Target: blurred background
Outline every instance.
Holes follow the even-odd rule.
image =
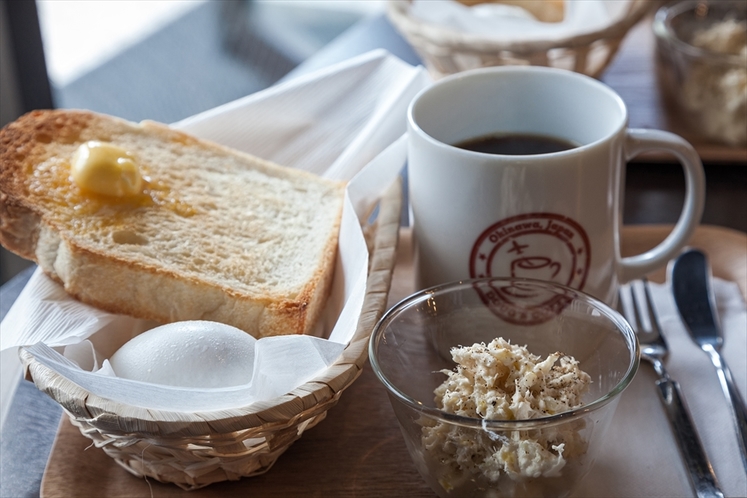
[[[384,1],[312,0],[295,1],[275,0],[77,0],[1,0],[0,17],[0,127],[35,108],[84,108],[136,121],[147,119],[171,123],[271,86],[358,22],[382,14]],[[0,285],[31,263],[0,248]]]

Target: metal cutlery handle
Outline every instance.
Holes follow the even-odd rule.
[[[678,383],[666,377],[656,381],[658,391],[675,434],[677,443],[688,470],[698,498],[721,498],[725,497],[717,485],[713,472],[683,400]]]
[[[737,428],[738,436],[737,442],[740,450],[743,466],[747,471],[747,410],[744,402],[733,380],[731,373],[726,364],[723,358],[717,350],[709,345],[705,345],[701,348],[710,356],[712,362],[716,368],[718,378],[724,394],[730,405],[733,422]]]
[[[702,251],[691,249],[678,256],[671,268],[671,276],[673,296],[681,317],[691,337],[710,358],[715,367],[724,395],[729,403],[738,438],[738,445],[743,466],[747,472],[747,415],[745,405],[719,352],[723,339],[715,304],[712,286],[712,274],[707,257]]]

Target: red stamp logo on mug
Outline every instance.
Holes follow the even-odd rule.
[[[494,224],[484,231],[474,243],[470,259],[470,274],[472,278],[493,277],[508,277],[531,278],[559,283],[579,290],[583,289],[589,269],[591,250],[587,234],[579,224],[567,217],[550,213],[530,213],[504,219]],[[529,290],[518,287],[495,288],[490,290],[478,287],[481,298],[498,316],[511,323],[524,324],[540,323],[546,319],[548,311],[554,313],[563,309],[564,304],[556,301],[563,298],[534,295]]]

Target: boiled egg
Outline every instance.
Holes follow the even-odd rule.
[[[184,321],[159,326],[143,333],[128,341],[109,358],[109,362],[117,377],[151,383],[178,387],[211,388],[231,387],[246,384],[251,380],[254,358],[254,337],[232,326],[210,321]]]

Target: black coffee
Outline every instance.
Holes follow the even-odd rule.
[[[578,146],[574,143],[567,140],[551,136],[527,134],[497,134],[478,137],[455,144],[456,147],[472,151],[491,154],[508,155],[525,155],[544,154],[558,152],[568,150]]]

